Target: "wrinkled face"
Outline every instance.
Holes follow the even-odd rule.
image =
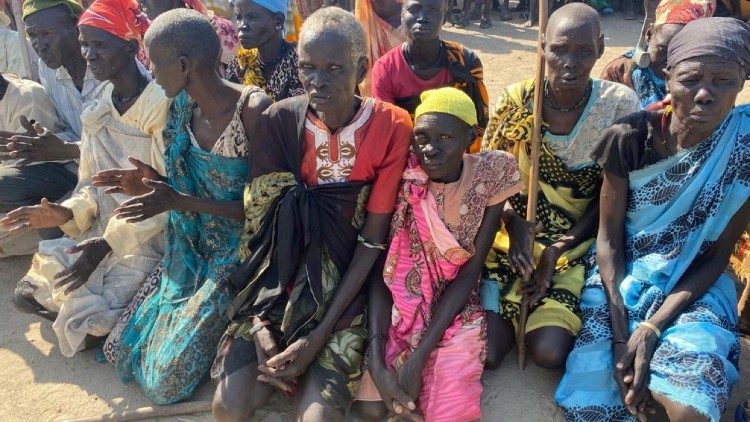
[[[180,59],[172,56],[162,45],[158,38],[146,43],[146,53],[151,63],[151,71],[157,84],[161,86],[167,96],[173,98],[183,90],[186,84],[184,64]]]
[[[451,181],[456,181],[460,176],[464,151],[471,145],[474,137],[474,130],[463,121],[454,116],[442,113],[428,113],[420,116],[416,119],[414,127],[414,137],[412,143],[413,150],[417,155],[424,170],[430,179],[438,182]]]
[[[29,16],[25,19],[26,31],[32,46],[37,54],[47,67],[55,70],[63,64],[63,58],[71,55],[80,54],[79,33],[75,20],[68,9],[64,6],[58,6],[44,9]]]
[[[401,18],[409,39],[419,41],[433,40],[439,37],[441,28],[443,23],[444,3],[442,0],[406,0],[403,7]]]
[[[277,15],[273,13],[251,0],[239,0],[235,5],[237,25],[239,38],[243,48],[249,49],[258,47],[267,43],[272,40],[280,38],[281,32],[278,28],[281,24],[280,19]]]
[[[140,9],[148,16],[149,20],[153,20],[157,17],[163,13],[177,8],[184,7],[184,3],[179,0],[140,0]]]
[[[595,24],[588,22],[578,22],[572,19],[563,19],[558,21],[556,25],[549,27],[545,36],[545,57],[548,67],[548,78],[552,87],[560,90],[580,88],[588,82],[593,67],[603,51],[603,39],[596,30]]]
[[[125,41],[105,31],[98,28],[85,25],[81,25],[79,29],[80,33],[79,39],[81,48],[81,52],[95,78],[100,81],[110,80],[127,66],[134,58],[138,47],[135,41]]]
[[[354,98],[357,85],[362,82],[367,70],[367,59],[363,57],[359,58],[354,57],[351,44],[344,38],[335,33],[327,32],[320,33],[303,38],[298,45],[299,67],[299,77],[302,85],[308,95],[312,109],[319,113],[330,114],[346,113],[350,103],[343,100]]]
[[[666,66],[666,63],[669,43],[672,39],[684,26],[680,24],[664,24],[654,31],[648,45],[648,51],[650,58],[650,68],[660,74],[661,74]]]
[[[744,77],[745,72],[738,64],[722,59],[710,57],[702,57],[681,62],[667,72],[668,89],[671,94],[674,116],[689,129],[704,133],[715,130],[728,113],[734,106],[737,96],[744,86]]]

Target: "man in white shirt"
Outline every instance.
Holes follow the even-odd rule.
[[[44,197],[51,201],[59,200],[75,187],[77,178],[77,160],[80,155],[79,146],[82,128],[80,116],[86,103],[97,98],[101,93],[103,84],[94,78],[81,53],[77,23],[78,18],[84,9],[76,0],[26,0],[23,5],[23,18],[26,25],[26,31],[33,48],[39,57],[39,68],[40,82],[50,97],[60,121],[60,129],[40,128],[29,133],[6,134],[0,137],[0,159],[22,160],[11,166],[0,166],[0,212],[26,205],[38,203]],[[8,247],[4,253],[2,244],[12,242],[7,233],[0,232],[0,257],[9,255]],[[56,192],[49,193],[50,180],[58,180]],[[33,252],[33,250],[11,252],[16,254]]]
[[[12,30],[9,25],[11,21],[7,14],[0,10],[0,72],[10,73],[14,73],[21,76],[27,76],[24,68],[21,47],[17,32]]]

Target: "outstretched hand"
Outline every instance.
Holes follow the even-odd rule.
[[[5,217],[0,220],[0,226],[12,234],[19,234],[31,229],[49,228],[61,226],[73,218],[73,214],[70,209],[61,205],[49,202],[46,198],[42,198],[40,205],[30,206],[23,206],[7,213]]]
[[[151,188],[143,183],[143,179],[163,181],[164,179],[153,167],[133,157],[128,157],[129,162],[136,168],[130,169],[113,169],[101,171],[92,177],[92,183],[94,187],[108,187],[104,192],[108,194],[119,193],[125,194],[131,196],[136,196],[143,195],[151,191]]]
[[[84,284],[101,262],[111,250],[111,248],[104,238],[99,237],[86,240],[73,247],[67,249],[66,253],[70,254],[81,253],[79,257],[71,266],[55,275],[54,278],[56,280],[55,287],[60,288],[67,286],[65,290],[65,294],[69,294]]]
[[[22,127],[26,130],[26,134],[17,134],[10,137],[0,139],[0,143],[5,147],[0,149],[0,160],[21,160],[15,165],[23,165],[36,162],[56,161],[77,159],[79,154],[77,145],[63,141],[38,122],[29,121],[25,115],[19,118]]]
[[[179,197],[179,195],[171,186],[164,182],[155,180],[146,179],[142,179],[143,185],[152,190],[149,193],[129,199],[122,204],[114,211],[115,215],[118,219],[124,219],[129,223],[134,223],[142,221],[174,208]]]

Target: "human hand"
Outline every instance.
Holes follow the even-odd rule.
[[[73,247],[67,249],[66,253],[70,254],[81,253],[78,259],[68,268],[54,275],[56,289],[66,286],[65,294],[69,294],[84,284],[101,262],[112,249],[103,237],[98,237],[86,240]]]
[[[64,160],[70,160],[78,158],[79,154],[78,146],[76,144],[63,141],[38,122],[30,122],[25,116],[21,116],[19,121],[27,132],[26,134],[17,134],[10,137],[0,139],[0,143],[4,145],[4,151],[0,151],[0,160],[7,160],[11,159],[20,160],[16,165],[23,165],[35,162],[40,162]]]
[[[131,169],[113,169],[101,171],[92,177],[92,183],[94,187],[109,187],[103,192],[108,194],[121,193],[131,196],[135,196],[144,195],[152,190],[141,181],[144,179],[164,181],[162,176],[151,166],[133,157],[127,158],[135,168]]]
[[[561,255],[561,251],[558,247],[551,245],[542,252],[537,266],[528,282],[522,283],[519,293],[526,301],[529,305],[533,305],[539,302],[546,294],[550,286],[551,279],[554,274],[558,260]]]
[[[398,415],[411,413],[416,409],[415,400],[412,398],[400,388],[397,375],[395,371],[389,368],[384,367],[382,363],[376,363],[374,358],[369,367],[369,371],[375,385],[382,399],[390,414]]]
[[[142,221],[174,208],[179,199],[179,194],[170,186],[164,182],[146,179],[143,179],[143,184],[153,190],[149,193],[129,199],[115,209],[114,214],[119,219],[124,219],[129,223],[134,223]]]
[[[266,366],[268,359],[278,355],[278,348],[272,332],[265,326],[253,334],[253,341],[255,345],[258,362],[259,367]],[[276,377],[265,374],[261,374],[257,378],[258,381],[264,382],[277,388],[287,394],[291,394],[294,390],[294,383],[287,383]]]
[[[639,326],[632,334],[624,348],[620,347],[616,359],[615,372],[621,379],[623,384],[627,389],[623,397],[623,401],[631,413],[640,419],[645,419],[645,414],[655,412],[651,405],[652,398],[648,385],[650,377],[650,362],[659,340],[655,332],[645,326]]]
[[[294,379],[305,373],[308,367],[317,356],[322,348],[323,344],[321,337],[312,333],[307,336],[300,338],[290,345],[284,351],[267,360],[266,365],[259,365],[259,370],[269,376],[285,380]]]
[[[541,225],[532,223],[522,218],[514,210],[506,210],[503,219],[509,238],[510,247],[509,245],[508,259],[511,270],[519,274],[524,278],[529,278],[532,274],[534,270],[533,259],[533,244],[532,239],[541,228]]]
[[[0,220],[0,226],[12,234],[18,234],[26,231],[30,229],[48,228],[61,226],[73,218],[73,214],[70,209],[61,205],[54,203],[50,203],[46,198],[42,198],[40,205],[30,206],[23,206],[7,213],[5,217]]]
[[[409,356],[401,367],[397,368],[396,372],[399,386],[409,397],[418,398],[420,394],[422,379],[422,372],[424,368],[424,361],[419,353],[416,352]]]

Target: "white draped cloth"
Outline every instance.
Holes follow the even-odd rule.
[[[142,283],[160,261],[162,254],[160,234],[166,219],[166,212],[139,223],[128,223],[113,217],[113,210],[130,197],[120,194],[104,194],[104,188],[93,188],[91,179],[98,171],[115,168],[133,168],[127,158],[131,156],[151,165],[164,175],[164,151],[162,132],[171,102],[155,82],[151,82],[129,110],[121,116],[112,103],[112,85],[108,83],[102,96],[86,105],[81,118],[83,126],[78,185],[72,197],[61,204],[72,210],[74,218],[61,227],[67,236],[57,239],[40,242],[39,251],[33,258],[32,267],[23,280],[35,287],[34,298],[49,310],[59,314],[52,327],[58,339],[61,353],[69,358],[80,350],[86,335],[101,336],[107,335]],[[73,264],[81,254],[68,254],[64,251],[84,240],[104,236],[112,249],[84,285],[68,295],[54,287],[54,275]]]

